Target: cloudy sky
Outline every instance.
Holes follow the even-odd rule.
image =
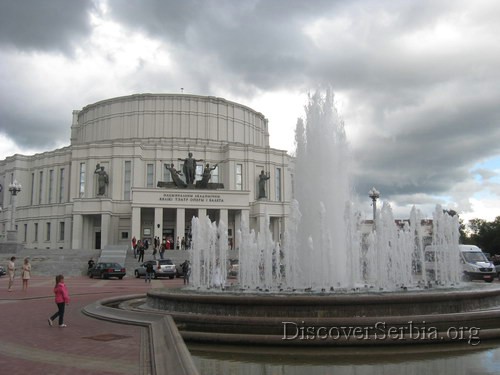
[[[354,187],[369,208],[368,190],[374,185],[381,193],[382,199],[391,202],[397,217],[407,217],[411,206],[416,205],[426,216],[430,216],[436,204],[458,211],[465,220],[477,217],[492,221],[500,212],[500,2],[483,0],[380,0],[313,0],[77,0],[0,0],[0,160],[15,153],[30,154],[69,145],[72,111],[106,98],[141,93],[183,93],[218,96],[247,105],[269,118],[271,147],[293,151],[296,119],[303,116],[308,93],[326,85],[333,87],[336,107],[344,121],[356,164]]]

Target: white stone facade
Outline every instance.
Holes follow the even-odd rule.
[[[228,227],[232,245],[237,248],[236,235],[242,220],[246,220],[252,229],[259,231],[269,216],[271,230],[276,241],[284,232],[292,193],[291,172],[292,159],[285,151],[269,148],[268,122],[262,114],[242,105],[219,98],[179,94],[140,94],[100,101],[73,112],[70,146],[31,156],[15,155],[0,161],[0,183],[3,187],[0,197],[0,233],[4,236],[11,226],[12,204],[8,186],[15,179],[24,187],[17,197],[15,219],[19,241],[29,248],[101,248],[106,245],[129,244],[132,238],[151,238],[155,236],[176,240],[188,235],[192,216],[209,216],[212,221],[224,221]],[[173,163],[176,169],[182,171],[183,163],[189,152],[198,160],[197,180],[201,178],[203,164],[217,165],[210,182],[223,184],[223,188],[209,189],[163,187],[157,187],[158,181],[171,181],[170,173],[164,166]],[[99,195],[98,176],[95,172],[98,164],[109,175],[104,195]],[[262,170],[270,174],[266,184],[266,199],[258,199],[258,177]]]

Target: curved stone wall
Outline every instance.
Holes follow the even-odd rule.
[[[240,104],[214,97],[178,94],[138,94],[129,96],[119,97],[101,101],[87,106],[75,113],[72,128],[72,144],[80,144],[123,139],[154,139],[177,138],[197,140],[211,140],[221,142],[237,143],[262,147],[267,147],[269,140],[267,120],[262,114]]]

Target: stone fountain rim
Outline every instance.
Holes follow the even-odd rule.
[[[417,303],[453,300],[460,300],[486,298],[500,295],[500,285],[481,285],[479,289],[470,287],[458,289],[413,290],[388,292],[374,292],[364,293],[360,292],[348,293],[340,293],[331,292],[303,294],[267,292],[259,293],[223,290],[225,291],[202,291],[183,288],[153,289],[147,293],[147,297],[167,297],[179,301],[205,303],[250,304],[295,305],[309,305],[348,304]]]

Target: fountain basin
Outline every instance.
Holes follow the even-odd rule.
[[[267,345],[356,345],[397,344],[480,340],[500,337],[500,285],[481,285],[481,287],[468,287],[455,290],[415,291],[376,293],[323,294],[269,293],[243,293],[235,291],[203,292],[185,289],[159,289],[148,292],[144,308],[171,315],[185,340],[200,342],[233,343]]]

